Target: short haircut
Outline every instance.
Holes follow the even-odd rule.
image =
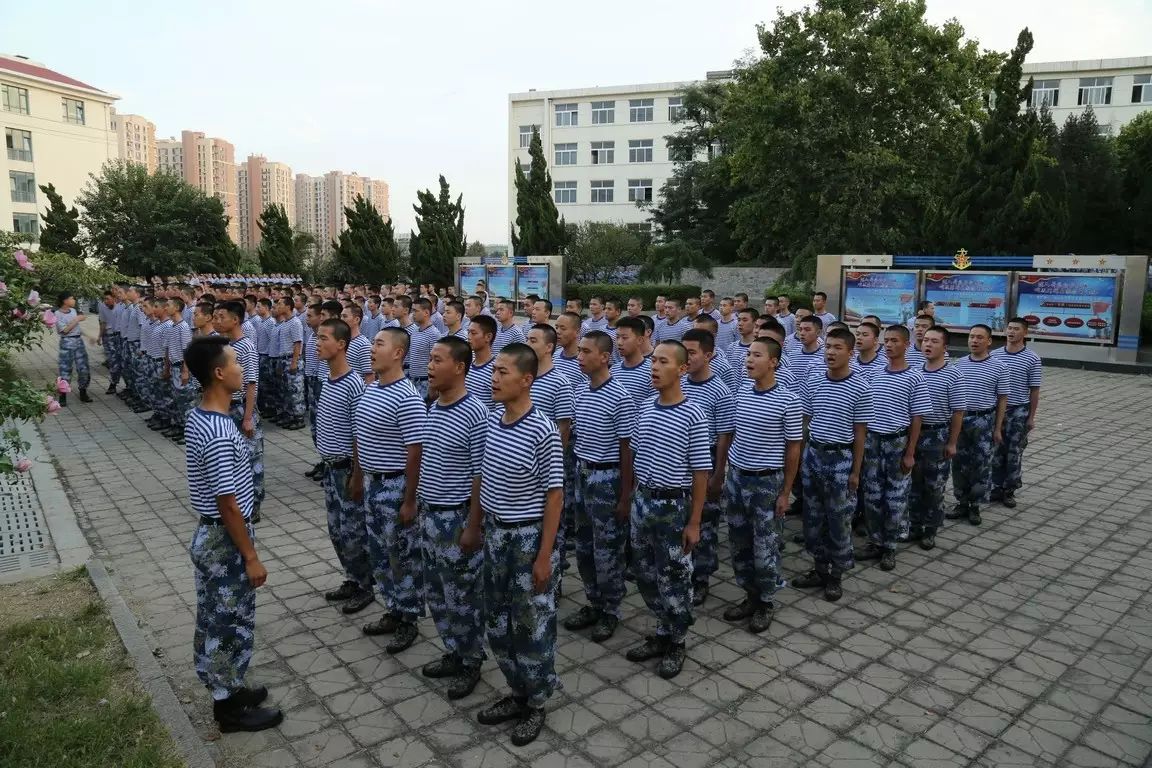
[[[320,328],[328,329],[335,340],[343,342],[346,349],[351,339],[351,330],[349,325],[341,319],[336,318],[332,318],[322,322]]]
[[[333,300],[329,300],[321,303],[321,311],[333,316],[334,318],[338,318],[344,307],[339,301]]]
[[[914,322],[927,321],[931,324],[935,324],[935,319],[930,315],[925,314],[921,313],[916,316]]]
[[[448,350],[453,362],[463,364],[466,373],[471,367],[472,355],[472,351],[470,345],[465,340],[458,337],[449,335],[441,338],[435,342],[434,346],[438,345],[446,347]]]
[[[505,307],[514,312],[516,307],[515,302],[510,299],[501,299],[498,303],[499,306]]]
[[[260,298],[257,303],[258,304],[268,309],[272,309],[273,304],[270,298]]]
[[[201,315],[211,315],[215,308],[213,302],[203,301],[195,304],[195,308]]]
[[[575,323],[578,328],[582,322],[582,318],[577,312],[564,311],[566,312],[561,313],[557,319],[566,318],[571,322]]]
[[[532,304],[541,303],[545,304],[547,310],[550,316],[553,310],[553,305],[551,301],[547,299],[541,298],[536,298]]]
[[[598,295],[594,295],[589,298],[589,304],[594,301],[600,302],[601,304],[605,303],[602,297]]]
[[[741,300],[745,302],[749,300],[748,294],[741,292],[735,294],[734,300]]]
[[[642,310],[644,305],[644,301],[642,297],[637,295],[629,296],[628,302],[635,301],[639,304]]]
[[[713,333],[707,330],[699,328],[693,328],[686,331],[683,336],[681,342],[693,341],[698,343],[702,351],[706,352],[713,352],[715,348],[715,337]]]
[[[255,305],[258,301],[258,297],[255,294],[249,293],[250,294],[245,294],[243,298],[246,302],[250,302]]]
[[[827,294],[822,291],[817,291],[813,293],[813,298],[818,297],[823,298],[821,299],[827,300]]]
[[[833,339],[841,341],[846,344],[849,349],[853,348],[855,345],[855,337],[849,330],[842,328],[836,328],[829,332],[825,340]]]
[[[1018,324],[1024,326],[1026,331],[1029,327],[1029,323],[1022,317],[1017,316],[1009,319],[1006,325]]]
[[[410,311],[413,303],[411,297],[407,295],[401,294],[394,299],[394,302],[400,304],[406,312]]]
[[[395,301],[393,297],[389,296],[385,296],[380,299],[381,305],[394,305]]]
[[[555,329],[550,325],[546,323],[539,323],[532,325],[528,332],[535,331],[539,331],[543,333],[547,344],[551,344],[555,348],[557,341],[557,337]]]
[[[648,334],[653,333],[655,329],[655,320],[648,315],[641,315],[637,318],[641,321],[645,327],[645,333]]]
[[[362,321],[363,317],[363,309],[359,306],[355,304],[349,304],[344,307],[357,321]]]
[[[623,317],[618,321],[616,326],[617,332],[622,329],[629,329],[638,336],[643,336],[645,331],[645,325],[643,321],[640,317]]]
[[[984,331],[990,338],[992,335],[992,330],[990,326],[980,323],[978,323],[971,326],[970,330],[976,330],[978,329]]]
[[[225,354],[224,349],[230,344],[230,340],[227,336],[216,335],[214,336],[202,336],[192,339],[183,353],[183,361],[191,373],[204,389],[211,383],[213,371],[222,365]]]
[[[238,323],[243,322],[246,308],[243,302],[239,301],[225,301],[217,304],[215,310],[219,311],[221,310],[233,316]]]
[[[387,335],[395,346],[401,347],[406,356],[410,348],[411,337],[409,333],[401,328],[394,327],[382,328],[378,333],[383,333]]]
[[[707,296],[711,298],[715,298],[715,292],[710,289],[706,289],[701,292],[701,296]]]
[[[714,334],[718,331],[718,323],[711,315],[704,313],[696,316],[693,320],[694,325],[699,326],[704,326],[704,328]]]
[[[463,303],[454,299],[453,301],[449,301],[446,305],[446,308],[451,308],[455,310],[459,315],[463,316],[465,312],[465,308]]]
[[[828,323],[826,329],[830,330],[836,328],[840,328],[849,329],[848,324],[838,320]]]
[[[916,312],[920,313],[929,306],[934,303],[930,300],[925,299],[918,302],[916,306]]]
[[[598,330],[588,331],[583,338],[591,342],[598,351],[605,354],[611,355],[613,347],[613,340],[607,333]]]
[[[323,306],[321,302],[317,302],[308,304],[307,309],[313,312],[314,314],[319,315],[322,310]]]
[[[186,307],[186,304],[183,299],[177,297],[173,297],[167,301],[171,304],[176,304],[180,312],[183,312]]]
[[[766,314],[760,316],[756,322],[758,329],[778,332],[782,335],[786,333],[784,326],[773,316]]]
[[[861,322],[857,327],[863,329],[868,329],[874,336],[879,337],[881,333],[880,327],[875,324],[871,322],[865,321],[867,322]]]
[[[762,344],[766,349],[769,357],[780,360],[782,355],[782,348],[780,343],[775,339],[768,337],[758,337],[752,340],[752,344]]]
[[[664,346],[670,347],[674,350],[678,365],[686,365],[688,357],[687,350],[681,342],[676,340],[665,340],[656,345],[657,348]]]
[[[471,324],[475,324],[479,325],[483,333],[488,334],[494,339],[497,331],[497,323],[493,317],[486,315],[478,315],[471,320]]]
[[[520,342],[514,342],[502,348],[498,356],[505,356],[510,358],[516,371],[520,374],[530,374],[533,378],[537,377],[540,362],[536,352],[527,344]]]
[[[672,303],[676,305],[679,308],[682,304],[681,300],[675,297],[666,297],[665,300],[665,304]]]
[[[104,297],[115,297],[115,293],[112,289],[108,289],[103,292]]]
[[[432,304],[428,299],[424,298],[419,298],[413,301],[413,306],[421,309],[430,313],[432,312]]]
[[[799,322],[799,324],[807,323],[813,325],[816,330],[822,330],[823,326],[822,320],[818,317],[814,315],[809,315],[802,318]]]
[[[606,307],[610,306],[614,308],[618,311],[621,311],[622,307],[622,303],[620,299],[612,298],[608,298],[604,303]]]
[[[910,334],[906,326],[897,324],[894,324],[887,327],[884,331],[886,333],[895,333],[902,337],[905,342],[909,341]]]
[[[277,303],[281,304],[290,309],[294,308],[294,298],[290,295],[284,295],[279,299]]]
[[[738,311],[738,315],[748,314],[753,321],[757,320],[760,315],[759,311],[752,307],[746,307]]]
[[[948,329],[940,325],[933,325],[925,331],[925,333],[932,332],[938,333],[942,335],[942,339],[946,347],[949,344],[950,336]]]

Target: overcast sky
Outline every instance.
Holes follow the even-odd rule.
[[[520,91],[699,79],[708,70],[726,68],[755,47],[755,23],[774,18],[776,4],[735,0],[631,2],[588,0],[578,3],[486,1],[282,0],[202,0],[181,3],[59,0],[51,3],[6,3],[0,50],[27,57],[121,97],[117,110],[144,115],[156,124],[158,137],[177,135],[184,128],[231,140],[239,160],[254,152],[311,175],[337,169],[384,179],[390,184],[392,213],[398,233],[412,228],[415,190],[434,187],[441,172],[464,198],[469,239],[506,243],[507,94]],[[1030,26],[1036,40],[1031,62],[1152,55],[1152,4],[1145,0],[928,0],[928,16],[936,23],[955,16],[986,49],[1009,50],[1022,26]]]

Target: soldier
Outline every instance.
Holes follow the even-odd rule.
[[[192,338],[192,330],[184,320],[185,310],[184,301],[180,298],[169,299],[170,317],[173,323],[168,335],[165,353],[165,377],[169,385],[168,401],[169,409],[167,416],[169,427],[161,433],[181,445],[184,439],[187,395],[184,391],[188,381],[188,374],[183,365],[183,354]]]
[[[693,322],[700,312],[700,300],[696,297],[687,297],[684,302],[684,309],[682,317],[690,322],[689,323]]]
[[[272,301],[267,298],[259,298],[255,304],[255,317],[251,319],[259,364],[258,395],[257,406],[262,417],[270,418],[274,415],[274,405],[279,388],[274,374],[272,357],[273,333],[276,323],[275,319],[272,315]]]
[[[716,334],[716,345],[722,355],[728,348],[739,340],[740,336],[738,328],[738,318],[734,311],[734,303],[732,297],[725,297],[720,300],[719,309],[718,328]]]
[[[679,299],[669,298],[664,300],[664,320],[657,320],[652,340],[656,344],[669,340],[679,341],[687,330],[691,329],[691,320],[686,317],[681,317]]]
[[[278,424],[289,431],[303,428],[305,422],[304,367],[301,360],[304,340],[304,323],[295,315],[292,298],[282,297],[276,304],[278,323],[273,337],[275,341],[275,353],[277,357],[281,399],[277,405]]]
[[[851,371],[850,362],[855,340],[850,332],[838,328],[829,334],[824,347],[826,370],[815,367],[801,385],[801,405],[810,438],[803,458],[803,525],[806,549],[814,558],[814,568],[793,583],[800,589],[823,587],[825,600],[833,602],[842,597],[842,574],[854,566],[851,533],[851,519],[859,484],[868,423],[874,418],[870,387],[864,377]],[[805,318],[801,325],[816,327]]]
[[[865,321],[860,323],[855,329],[856,343],[854,359],[856,370],[872,381],[878,371],[882,371],[887,364],[887,359],[878,343],[880,335],[880,328],[873,323]]]
[[[581,337],[593,330],[604,331],[608,326],[608,320],[604,313],[605,306],[603,299],[599,296],[592,296],[589,300],[589,317],[582,322],[580,333]]]
[[[837,321],[837,316],[826,310],[827,294],[822,291],[817,291],[812,295],[813,315],[821,320],[823,326],[827,326],[831,323]]]
[[[954,494],[957,502],[953,510],[945,515],[948,520],[965,519],[975,527],[982,523],[979,505],[989,491],[993,458],[996,449],[1003,441],[1003,429],[1010,386],[1009,373],[1001,358],[989,354],[992,332],[989,326],[977,323],[970,330],[968,338],[969,355],[957,361],[954,365],[964,378],[966,411],[952,468]]]
[[[778,313],[776,318],[784,328],[787,336],[795,334],[797,317],[790,309],[790,297],[787,295],[777,295]]]
[[[442,332],[432,323],[431,316],[433,307],[427,298],[419,298],[413,302],[413,327],[410,332],[410,345],[407,356],[408,374],[417,392],[423,400],[427,400],[429,393],[427,369],[432,346],[443,336]]]
[[[105,394],[115,395],[120,378],[120,345],[121,335],[119,321],[124,311],[118,300],[119,289],[115,286],[104,292],[102,303],[98,306],[100,327],[99,340],[104,349],[106,365],[108,369],[110,384]]]
[[[699,314],[708,315],[719,324],[722,315],[715,305],[715,292],[709,289],[706,289],[701,292]]]
[[[739,337],[735,343],[729,346],[726,352],[731,368],[737,371],[745,370],[747,353],[753,340],[756,336],[756,322],[759,316],[758,310],[746,307],[738,312],[737,317]]]
[[[153,301],[153,311],[156,324],[153,329],[150,352],[151,356],[153,417],[144,423],[155,431],[164,431],[171,427],[171,388],[169,383],[170,373],[168,361],[168,343],[171,330],[174,325],[167,300],[156,297]]]
[[[515,305],[513,301],[505,299],[498,302],[496,308],[496,315],[497,327],[495,336],[492,343],[492,353],[497,356],[506,345],[513,343],[525,343],[524,335],[521,329],[514,322]]]
[[[780,560],[781,545],[776,522],[785,516],[800,460],[803,433],[801,405],[796,393],[776,383],[775,374],[783,348],[775,339],[757,338],[750,346],[746,364],[748,379],[743,382],[737,398],[733,437],[730,446],[724,496],[734,572],[737,583],[746,593],[744,601],[725,610],[723,619],[734,622],[749,620],[749,631],[760,634],[770,626],[775,610],[774,595],[787,584],[782,576]]]
[[[213,314],[213,325],[218,332],[229,339],[244,372],[243,386],[233,394],[229,413],[248,446],[253,476],[254,499],[252,519],[254,523],[260,521],[260,510],[264,496],[263,432],[256,406],[258,382],[258,356],[254,343],[242,333],[241,324],[244,313],[244,304],[238,301],[218,303]]]
[[[466,374],[466,390],[491,411],[495,407],[492,395],[492,368],[494,357],[492,353],[492,342],[496,334],[496,320],[486,315],[477,315],[467,329],[468,343],[472,351],[472,359]]]
[[[642,297],[634,295],[628,299],[626,308],[628,317],[635,318],[641,316],[644,310],[644,302]]]
[[[733,309],[737,316],[740,312],[749,307],[749,297],[747,293],[739,292],[734,295],[733,302]]]
[[[340,309],[339,318],[349,327],[351,336],[346,353],[347,362],[353,371],[360,375],[366,384],[371,384],[374,380],[371,362],[371,342],[360,334],[360,321],[362,317],[362,309],[353,304]],[[407,309],[410,305],[410,299],[405,308],[405,318],[407,318]]]
[[[512,693],[478,714],[479,723],[489,725],[516,720],[510,739],[516,747],[534,742],[544,725],[544,704],[561,685],[554,668],[556,633],[555,587],[560,555],[554,545],[561,517],[563,476],[561,441],[554,422],[533,406],[531,388],[538,365],[537,355],[526,344],[510,343],[495,360],[492,393],[500,405],[490,418],[484,444],[480,491],[472,497],[468,526],[459,542],[464,551],[474,551],[483,544],[487,639]]]
[[[578,314],[566,311],[558,317],[555,325],[557,333],[557,350],[554,356],[554,363],[577,390],[588,380],[581,368],[578,357],[578,344],[581,337],[580,331],[581,319]]]
[[[73,367],[79,383],[79,398],[82,403],[92,403],[87,391],[90,381],[89,363],[83,335],[79,326],[86,316],[77,312],[75,297],[70,293],[66,292],[59,295],[56,328],[59,338],[58,377],[71,383]],[[67,407],[67,394],[61,393],[57,399],[61,406]]]
[[[374,295],[367,298],[364,307],[365,311],[360,329],[361,335],[368,339],[370,343],[373,342],[379,330],[381,330],[384,319],[379,312],[380,306],[380,297]]]
[[[921,314],[914,318],[912,331],[913,335],[913,344],[909,347],[906,358],[910,366],[917,369],[923,366],[925,362],[925,357],[921,350],[922,341],[925,333],[933,324],[933,318],[925,314]]]
[[[624,317],[617,323],[616,345],[621,359],[612,365],[610,373],[612,379],[622,386],[632,397],[634,405],[638,407],[654,393],[651,376],[651,360],[645,356],[642,344],[645,333],[645,325],[641,319],[634,317]]]
[[[692,553],[700,538],[700,528],[712,464],[708,443],[709,431],[706,415],[683,395],[680,382],[687,371],[688,352],[678,340],[657,343],[652,360],[652,377],[657,394],[641,407],[633,439],[636,483],[631,510],[631,536],[637,585],[644,602],[657,618],[657,632],[626,652],[626,658],[637,663],[659,657],[658,674],[667,680],[681,672],[685,657],[685,638],[692,621]]]
[[[318,400],[323,380],[327,378],[327,373],[322,371],[319,359],[316,353],[316,331],[324,318],[322,303],[313,303],[308,305],[305,315],[306,337],[302,345],[303,349],[305,384],[305,403],[311,438],[315,447],[316,441],[316,404]],[[306,477],[318,481],[322,478],[324,470],[323,463],[317,462],[310,471],[304,473]]]
[[[267,697],[266,687],[245,685],[246,672],[252,657],[256,608],[254,591],[265,583],[268,575],[256,552],[251,521],[255,495],[246,444],[229,415],[231,393],[243,384],[245,373],[225,336],[199,337],[185,349],[183,360],[204,390],[200,404],[190,415],[187,427],[186,461],[189,493],[192,509],[201,516],[189,549],[195,575],[197,607],[194,641],[194,662],[198,677],[213,697],[213,716],[222,732],[259,731],[280,725],[284,717],[279,709],[259,706]]]
[[[601,331],[591,331],[579,341],[579,363],[588,382],[579,387],[575,405],[575,434],[572,452],[572,504],[575,520],[576,558],[588,603],[564,622],[564,627],[575,632],[593,626],[592,639],[602,643],[612,637],[621,617],[621,603],[625,594],[625,543],[628,537],[628,520],[633,479],[631,440],[635,425],[635,405],[629,392],[612,378],[609,366],[611,339]]]
[[[409,350],[410,336],[400,329],[390,328],[378,332],[373,344],[374,383],[366,388],[355,411],[352,484],[363,487],[367,546],[376,586],[388,611],[380,620],[364,625],[363,632],[369,636],[389,634],[394,635],[386,647],[387,653],[394,654],[409,648],[418,636],[416,623],[423,614],[423,574],[420,529],[416,519],[416,494],[421,460],[425,410],[423,399],[403,373],[403,362]]]
[[[993,460],[991,498],[1009,508],[1016,508],[1015,492],[1022,486],[1022,456],[1035,423],[1039,403],[1042,380],[1042,360],[1034,351],[1026,346],[1028,326],[1026,321],[1019,317],[1008,320],[1005,345],[991,352],[1004,363],[1009,372],[1009,391],[1003,429],[1003,439]]]
[[[737,392],[746,371],[734,368],[726,354],[716,345],[709,361],[709,367],[729,389],[732,394]],[[707,331],[715,340],[718,329],[718,324],[710,314],[701,312],[693,322],[693,329]]]
[[[122,313],[119,319],[120,341],[120,355],[119,366],[125,387],[117,395],[136,412],[141,406],[135,382],[135,376],[139,352],[140,324],[139,294],[135,286],[126,286],[122,292]]]
[[[463,324],[464,319],[464,306],[461,302],[453,300],[446,303],[443,315],[445,326],[445,336],[455,336],[467,341],[468,337],[466,328]]]
[[[802,383],[808,380],[809,372],[822,369],[824,360],[823,348],[826,341],[820,335],[823,328],[821,319],[811,314],[798,320],[796,340],[791,346],[786,343],[785,354],[789,368],[798,382]],[[855,340],[853,336],[852,349],[855,349]]]

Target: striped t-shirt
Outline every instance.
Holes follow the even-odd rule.
[[[261,355],[265,355],[274,354],[271,348],[272,344],[272,337],[276,324],[275,318],[271,317],[262,318],[258,316],[254,316],[251,321],[255,329],[255,339],[257,352]]]
[[[983,411],[996,408],[999,397],[1008,395],[1010,389],[1009,372],[1002,358],[990,354],[979,361],[968,355],[958,360],[953,364],[961,374],[964,381],[967,411]]]
[[[219,519],[218,497],[233,495],[245,520],[251,516],[255,499],[253,475],[249,450],[245,441],[229,415],[208,411],[198,407],[189,412],[185,427],[185,446],[187,479],[191,506],[197,514]]]
[[[572,421],[574,414],[574,397],[571,383],[554,367],[544,374],[536,377],[531,387],[531,398],[534,406],[555,422],[566,420]]]
[[[602,315],[599,319],[590,317],[582,321],[580,332],[581,337],[594,330],[599,331],[607,331],[609,324],[607,317]]]
[[[729,346],[726,351],[726,356],[733,370],[740,371],[744,371],[741,375],[746,376],[747,355],[750,348],[750,344],[744,344],[738,337],[737,341]]]
[[[814,351],[806,352],[801,344],[788,353],[788,367],[797,381],[806,381],[812,372],[826,370],[824,343],[819,343]]]
[[[692,323],[690,319],[683,317],[674,323],[670,323],[666,320],[656,322],[652,338],[653,345],[657,344],[664,341],[673,340],[681,341],[686,331],[692,328]]]
[[[1008,406],[1026,405],[1030,403],[1030,391],[1032,387],[1040,387],[1042,383],[1042,359],[1031,349],[1026,347],[1016,353],[1008,352],[1006,347],[1001,347],[991,351],[992,355],[997,357],[1003,361],[1009,371],[1009,390],[1007,402]]]
[[[567,357],[562,350],[558,348],[554,353],[553,358],[553,363],[573,386],[574,390],[574,394],[578,394],[581,389],[588,381],[587,375],[582,370],[579,364],[578,356]]]
[[[634,466],[637,485],[650,488],[691,488],[694,471],[711,471],[712,463],[708,418],[700,408],[686,399],[675,405],[666,406],[659,403],[659,395],[653,395],[641,408],[631,441],[634,454]]]
[[[170,332],[174,325],[170,318],[157,324],[153,329],[153,334],[151,338],[151,346],[149,352],[152,357],[163,360],[166,356]]]
[[[433,402],[428,412],[423,431],[423,447],[420,471],[419,497],[427,503],[441,505],[457,505],[467,503],[471,496],[473,477],[481,474],[489,414],[489,409],[471,393],[466,393],[463,397],[447,405],[442,405],[437,401]]]
[[[885,369],[888,363],[886,356],[878,352],[874,358],[869,362],[864,362],[855,351],[852,361],[855,365],[854,369],[871,381],[877,374]]]
[[[924,417],[924,424],[936,424],[947,423],[956,411],[966,410],[965,387],[961,372],[949,363],[934,371],[923,367],[920,371],[925,381],[932,406],[931,413]]]
[[[356,408],[354,420],[357,453],[360,466],[365,472],[389,472],[405,470],[407,458],[407,447],[422,442],[426,410],[422,399],[409,380],[402,378],[387,384],[375,383],[366,387]]]
[[[471,364],[467,372],[465,383],[466,391],[473,396],[489,410],[494,409],[493,390],[493,369],[494,357],[483,365]]]
[[[553,489],[562,488],[564,479],[563,454],[558,430],[551,419],[535,407],[511,424],[503,423],[504,407],[499,407],[490,416],[484,442],[481,475],[480,503],[484,512],[500,522],[520,522],[541,519],[544,513],[548,492]]]
[[[649,398],[655,392],[652,381],[651,372],[651,361],[650,357],[645,357],[635,366],[629,368],[623,360],[616,363],[611,367],[610,374],[613,380],[619,383],[632,397],[634,403],[637,407]]]
[[[722,352],[717,352],[710,361],[710,370],[721,379],[731,392],[738,392],[742,380],[746,377],[747,371],[746,366],[735,368],[728,357]]]
[[[173,366],[178,367],[182,365],[184,352],[192,338],[192,331],[186,322],[182,321],[173,325],[168,334],[166,354],[168,359]]]
[[[242,336],[238,339],[230,341],[230,345],[234,348],[238,362],[242,365],[243,373],[243,387],[232,395],[232,400],[244,399],[245,389],[248,383],[258,384],[259,372],[258,355],[253,341],[246,337]]]
[[[416,327],[410,338],[410,344],[407,359],[409,376],[414,379],[428,379],[428,367],[432,348],[443,335],[437,327],[431,324],[424,328]]]
[[[733,316],[731,320],[727,321],[720,319],[717,320],[718,327],[715,339],[715,345],[718,350],[724,351],[733,344],[739,341],[740,337],[737,317]]]
[[[350,341],[347,347],[347,361],[353,372],[358,373],[361,377],[369,375],[372,371],[371,362],[371,343],[364,337],[356,334]]]
[[[280,357],[291,357],[296,343],[303,345],[303,324],[298,317],[293,316],[276,326],[274,330],[274,344],[269,354]]]
[[[715,445],[719,435],[731,433],[734,429],[735,405],[731,388],[714,372],[707,380],[696,382],[686,375],[681,378],[681,386],[684,396],[704,412],[708,424],[709,446]]]
[[[356,371],[350,370],[342,376],[324,381],[316,407],[316,448],[322,456],[332,458],[350,457],[352,453],[353,427],[356,411],[365,389],[365,382]]]
[[[729,463],[741,470],[753,471],[784,468],[786,442],[803,440],[803,417],[799,397],[778,382],[770,389],[759,391],[752,380],[745,380],[736,399],[733,440],[728,453]]]
[[[870,384],[862,375],[853,373],[841,379],[831,379],[827,369],[812,371],[801,387],[801,405],[803,414],[809,418],[809,434],[812,439],[827,443],[852,443],[854,439],[854,428],[856,424],[869,424],[874,418]]]
[[[909,427],[914,416],[920,416],[926,420],[932,413],[932,403],[923,377],[919,371],[908,368],[896,371],[885,368],[874,375],[871,379],[872,396],[874,416],[868,425],[870,431],[882,434],[890,434]]]
[[[905,359],[910,368],[920,369],[925,364],[926,360],[922,352],[912,344],[908,344],[905,354]]]
[[[523,343],[526,341],[524,333],[520,327],[514,324],[505,327],[498,324],[495,336],[492,343],[492,351],[495,356],[506,346],[513,343]]]
[[[66,310],[61,309],[56,312],[56,330],[61,337],[73,338],[82,336],[82,334],[79,322],[65,335],[63,330],[79,316],[76,308]]]
[[[599,463],[619,462],[619,440],[632,438],[635,428],[636,406],[630,393],[611,377],[598,387],[593,387],[588,383],[582,384],[575,401],[575,415],[573,429],[576,435],[573,448],[576,456],[581,460]]]

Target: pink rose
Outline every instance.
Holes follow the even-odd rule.
[[[61,410],[61,405],[55,398],[47,397],[46,400],[46,413],[52,414]]]
[[[7,284],[0,280],[0,297],[5,297],[8,293],[8,289]]]
[[[58,392],[62,394],[66,394],[70,393],[71,389],[69,382],[65,379],[61,377],[57,379],[56,386]]]
[[[25,270],[30,271],[34,271],[34,266],[22,250],[17,250],[14,255],[15,260],[20,267]]]
[[[31,290],[27,297],[27,301],[28,305],[34,307],[40,305],[40,294],[35,290]]]
[[[32,462],[26,458],[21,458],[15,462],[14,467],[15,471],[23,473],[29,471],[32,466]]]
[[[16,318],[20,319],[24,318],[25,314],[24,310],[19,308],[12,309],[11,315]]]
[[[55,326],[57,322],[57,318],[55,314],[52,310],[46,310],[41,316],[41,320],[45,325],[50,327]]]

